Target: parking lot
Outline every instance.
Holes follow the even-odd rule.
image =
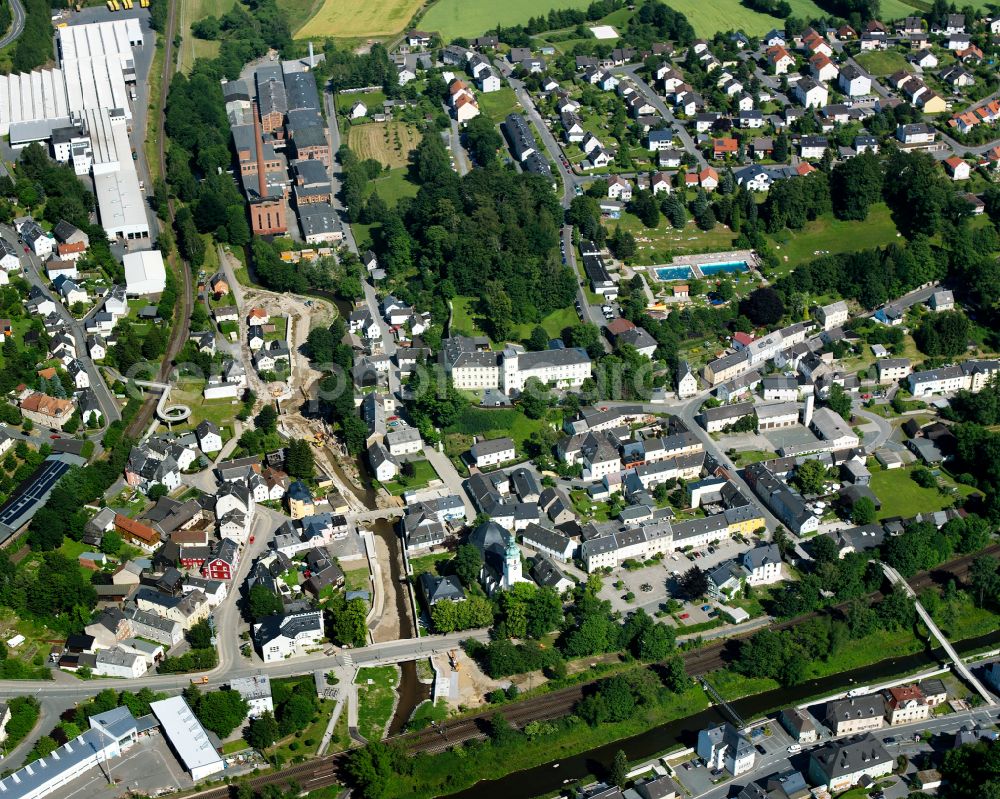
[[[600,598],[610,600],[613,610],[625,613],[632,612],[640,608],[652,615],[671,597],[683,602],[683,608],[676,613],[680,621],[679,632],[683,632],[684,627],[708,622],[713,619],[708,614],[714,611],[713,602],[685,602],[678,586],[678,578],[695,565],[707,572],[724,561],[737,557],[748,546],[728,538],[712,548],[711,553],[708,546],[686,554],[677,552],[665,557],[657,564],[630,571],[620,567],[605,579]],[[628,593],[635,594],[631,603],[623,598]],[[619,589],[616,585],[619,581],[623,584]]]
[[[155,732],[141,739],[121,757],[110,759],[109,764],[113,785],[109,786],[107,771],[103,763],[60,789],[59,795],[63,799],[74,797],[81,799],[98,794],[107,797],[117,797],[132,793],[145,794],[150,796],[186,789],[192,787],[192,781],[177,762],[163,737]]]

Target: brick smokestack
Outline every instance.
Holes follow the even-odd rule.
[[[267,184],[266,171],[263,152],[262,131],[258,106],[255,100],[252,107],[253,116],[257,166],[258,172],[258,189],[261,200],[267,198]]]

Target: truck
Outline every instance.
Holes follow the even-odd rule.
[[[207,675],[203,675],[205,676],[191,678],[190,681],[192,685],[203,685],[208,683],[209,679]]]

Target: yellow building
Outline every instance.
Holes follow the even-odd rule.
[[[293,520],[300,519],[307,516],[312,516],[315,512],[315,503],[308,488],[302,481],[294,481],[288,489],[287,497],[290,515]]]

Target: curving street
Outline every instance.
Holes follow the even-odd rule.
[[[9,0],[13,19],[11,27],[5,35],[0,40],[0,47],[5,47],[14,42],[23,32],[26,18],[26,13],[20,0]]]

